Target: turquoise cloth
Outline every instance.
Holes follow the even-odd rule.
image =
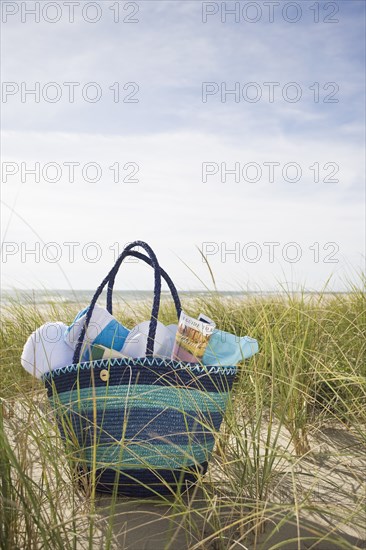
[[[90,350],[89,348],[95,345],[100,345],[117,351],[121,351],[124,345],[126,339],[129,333],[129,330],[116,320],[112,315],[102,308],[96,307],[93,312],[90,324],[93,328],[93,332],[97,333],[95,338],[84,347],[83,361],[87,361],[91,359]],[[77,342],[77,338],[72,336],[72,332],[73,328],[80,324],[83,316],[85,316],[89,308],[88,307],[78,313],[73,322],[67,329],[65,332],[65,339],[73,347],[75,347]],[[82,324],[77,330],[76,335],[81,328]]]
[[[202,361],[204,365],[235,365],[244,359],[248,359],[259,351],[257,340],[248,336],[241,337],[219,330],[215,330],[209,341],[204,355]]]

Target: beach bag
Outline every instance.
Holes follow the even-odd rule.
[[[67,457],[75,467],[78,477],[94,481],[96,491],[138,497],[151,496],[179,491],[196,481],[198,476],[206,473],[215,442],[215,433],[219,430],[229,399],[237,367],[206,366],[196,363],[186,363],[152,356],[161,292],[161,278],[166,281],[173,298],[178,318],[181,311],[181,305],[177,291],[169,276],[160,266],[152,249],[143,241],[136,241],[126,247],[95,293],[88,310],[84,326],[76,346],[72,364],[43,375],[43,379],[65,446]],[[145,358],[117,358],[80,362],[84,337],[95,305],[103,290],[107,285],[107,310],[112,314],[112,297],[115,278],[123,259],[132,256],[149,264],[154,269],[154,289],[153,304]],[[143,248],[147,255],[132,249]]]

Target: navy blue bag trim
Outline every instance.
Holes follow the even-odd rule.
[[[187,389],[198,389],[202,391],[226,392],[231,389],[237,370],[237,366],[205,366],[198,364],[177,362],[173,360],[165,360],[158,358],[143,358],[139,359],[125,358],[116,358],[111,360],[105,359],[71,365],[45,374],[43,380],[47,387],[49,396],[52,396],[53,386],[60,393],[73,388],[77,384],[80,389],[92,386],[96,387],[107,386],[99,375],[100,370],[105,369],[109,371],[109,377],[108,386],[121,385],[133,385],[146,384],[164,386],[183,386]]]
[[[172,470],[158,469],[154,471],[143,469],[138,469],[125,472],[112,468],[96,470],[95,475],[97,482],[98,492],[110,494],[114,491],[117,482],[117,494],[121,496],[138,497],[144,498],[148,497],[152,497],[157,493],[160,495],[167,495],[171,494],[179,489],[186,490],[187,484],[194,484],[197,480],[197,475],[204,475],[207,471],[209,462],[205,461],[199,465],[188,467],[184,470]],[[78,483],[82,483],[82,479],[83,475],[92,476],[90,468],[85,470],[80,468],[78,473],[82,476]],[[164,479],[164,484],[161,480]]]
[[[140,358],[127,358],[122,358],[102,359],[73,364],[45,373],[42,377],[44,381],[48,380],[67,373],[73,373],[94,368],[105,368],[125,365],[133,367],[137,365],[143,367],[164,367],[171,368],[175,370],[188,370],[193,373],[198,374],[221,374],[226,376],[235,375],[237,372],[237,366],[203,365],[196,363],[192,363],[177,361],[170,359],[165,359],[157,357],[150,358],[146,357]]]

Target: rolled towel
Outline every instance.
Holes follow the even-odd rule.
[[[122,350],[123,355],[133,358],[144,357],[146,356],[146,352],[150,323],[150,321],[144,321],[135,326],[130,332],[126,339],[125,345]],[[173,331],[158,321],[154,345],[153,355],[159,357],[166,356],[166,350],[171,346],[172,331],[175,336],[174,329]]]
[[[84,339],[82,351],[82,360],[87,361],[92,357],[90,347],[92,345],[98,345],[118,351],[122,350],[129,332],[129,330],[120,323],[105,309],[97,305],[95,305]],[[80,334],[84,326],[89,307],[78,313],[73,322],[67,329],[64,336],[66,342],[74,351],[78,342]]]
[[[171,358],[172,353],[174,345],[176,334],[178,328],[178,324],[172,324],[165,327],[165,332],[163,341],[161,346],[159,350],[158,356],[164,358]]]
[[[258,352],[258,341],[248,336],[238,337],[233,334],[218,330],[215,330],[210,339],[202,359],[203,365],[211,365],[234,366],[244,359],[248,359],[249,358]]]
[[[64,334],[67,327],[63,322],[48,322],[40,327],[30,335],[24,346],[21,358],[21,363],[24,369],[35,377],[39,378],[47,372],[72,364],[73,350],[64,342]]]

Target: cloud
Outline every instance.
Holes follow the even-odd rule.
[[[75,241],[82,243],[97,242],[106,251],[116,242],[124,243],[141,237],[157,246],[163,259],[173,270],[176,260],[168,251],[174,251],[196,266],[199,259],[194,247],[206,242],[218,243],[219,249],[212,259],[217,277],[226,288],[233,274],[263,276],[269,269],[274,273],[277,268],[269,263],[268,250],[264,253],[263,242],[279,242],[282,246],[295,241],[308,253],[300,262],[316,285],[335,267],[312,261],[310,247],[317,242],[322,246],[334,241],[339,248],[338,260],[347,264],[349,256],[356,257],[361,245],[355,238],[362,227],[362,204],[357,186],[360,176],[357,167],[357,159],[361,152],[340,144],[335,148],[320,142],[316,148],[320,167],[323,161],[334,157],[342,168],[339,183],[312,182],[313,171],[308,169],[314,162],[314,141],[303,142],[301,151],[287,138],[272,143],[271,136],[253,139],[251,145],[245,152],[217,136],[181,132],[174,134],[159,134],[128,138],[121,136],[13,133],[5,136],[7,146],[5,158],[19,164],[24,161],[27,168],[33,168],[38,161],[41,170],[50,159],[60,167],[63,178],[57,183],[43,181],[36,183],[32,175],[27,175],[25,183],[20,182],[21,168],[3,187],[3,200],[9,205],[15,204],[15,209],[46,243],[53,241],[60,243]],[[294,158],[305,173],[299,182],[285,182],[278,172],[274,182],[270,184],[264,174],[260,182],[236,181],[234,175],[227,175],[226,183],[222,182],[221,162],[225,160],[228,171],[239,161],[241,170],[247,161],[255,162],[265,174],[265,162],[278,162],[280,172]],[[238,241],[241,249],[249,242],[259,243],[263,250],[263,259],[257,264],[228,256],[224,262],[222,252],[234,247]],[[138,183],[114,183],[110,168],[117,160],[121,166],[133,159],[139,166]],[[24,224],[20,218],[13,217],[5,240],[34,242],[38,239],[28,231],[24,240]],[[102,169],[102,180],[93,184],[82,179],[80,169],[89,162],[96,162]],[[80,256],[74,282],[76,288],[91,278],[90,267]],[[202,161],[218,165],[219,173],[208,177],[205,184],[202,180]],[[75,182],[70,182],[65,163],[76,160],[81,164],[75,171]],[[180,286],[196,286],[195,278],[184,268]],[[112,253],[108,251],[105,266],[98,262],[97,271],[102,275],[112,262]],[[43,272],[45,261],[33,267],[34,274]],[[10,259],[5,271],[11,274],[14,257]],[[146,276],[136,280],[143,286],[150,280]],[[64,269],[75,269],[65,261]],[[4,221],[5,225],[10,213],[5,211]],[[279,255],[278,262],[284,264],[283,256]]]

